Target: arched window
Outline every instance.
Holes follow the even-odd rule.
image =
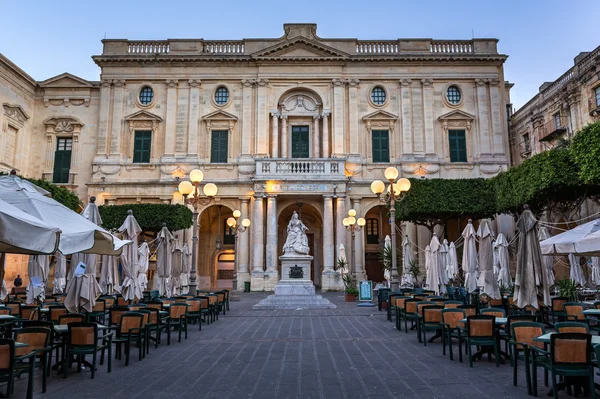
[[[378,219],[374,218],[370,218],[366,220],[366,234],[367,244],[379,244],[379,225],[378,227],[379,222]]]

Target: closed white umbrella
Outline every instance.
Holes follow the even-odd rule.
[[[408,235],[405,235],[401,244],[403,253],[402,251],[403,274],[401,284],[403,286],[407,286],[412,287],[414,283],[414,277],[410,270],[410,266],[413,261],[413,257],[411,245]]]
[[[431,263],[431,250],[429,245],[427,245],[424,252],[425,254],[425,269],[426,273],[425,284],[430,290],[433,288],[434,282],[434,275],[430,273]]]
[[[500,233],[497,238],[495,244],[497,251],[498,262],[500,270],[498,276],[498,280],[504,287],[509,288],[513,285],[512,279],[510,274],[509,263],[509,250],[508,248],[509,244],[504,234]]]
[[[571,253],[576,255],[591,256],[600,256],[600,219],[586,223],[542,241],[540,244],[543,255],[553,254],[554,255],[567,255]]]
[[[4,301],[6,297],[7,295],[8,297],[8,292],[5,280],[4,279],[6,263],[6,254],[0,252],[0,301]]]
[[[131,210],[129,210],[126,218],[123,224],[119,227],[118,231],[123,234],[125,239],[132,241],[132,245],[126,247],[121,254],[120,260],[124,276],[121,288],[122,297],[126,300],[142,299],[143,295],[138,276],[138,236],[142,231]]]
[[[386,281],[386,283],[388,287],[389,288],[391,284],[391,258],[389,262],[386,261],[387,264],[385,265],[384,272],[384,277]],[[387,253],[391,254],[391,239],[389,235],[386,235],[386,236],[384,240],[384,247],[387,252]]]
[[[176,238],[173,243],[172,250],[172,267],[170,279],[171,295],[173,296],[177,296],[181,295],[181,285],[180,278],[183,271],[183,253],[181,245]]]
[[[479,268],[478,285],[481,289],[481,292],[493,299],[500,299],[501,296],[497,280],[493,270],[493,249],[492,245],[493,235],[487,219],[482,219],[478,227],[477,235],[479,238]]]
[[[450,263],[449,260],[449,245],[447,239],[444,239],[441,245],[440,250],[439,259],[440,257],[440,280],[441,284],[445,287],[445,285],[449,283],[450,279],[449,275],[447,270]]]
[[[120,289],[119,272],[118,268],[119,264],[119,257],[110,255],[102,255],[101,262],[101,273],[99,283],[103,294],[108,295],[112,295],[116,293],[120,293]]]
[[[448,261],[449,263],[447,269],[448,271],[448,275],[450,279],[455,279],[459,274],[459,267],[456,248],[454,241],[449,244]]]
[[[56,251],[56,258],[57,256],[54,274],[53,287],[53,294],[63,294],[66,288],[67,266],[67,261],[66,257],[60,251]]]
[[[148,244],[144,241],[138,248],[138,278],[140,286],[142,291],[146,291],[148,284],[147,272],[149,267],[149,262],[150,250]]]
[[[592,283],[596,286],[600,286],[600,258],[598,257],[592,257],[592,262],[591,279]]]
[[[462,266],[465,279],[465,287],[468,293],[476,291],[477,287],[478,267],[478,263],[476,245],[476,233],[470,218],[468,223],[462,233],[464,239],[463,248]]]
[[[580,256],[577,256],[572,253],[568,255],[568,259],[570,264],[570,279],[574,281],[575,283],[581,285],[579,286],[585,287],[586,283],[585,277],[582,269],[580,263]]]
[[[28,266],[28,271],[29,283],[27,289],[27,304],[32,304],[37,300],[41,302],[45,301],[45,293],[48,280],[50,258],[49,255],[34,255],[29,257]]]
[[[171,247],[174,237],[164,223],[162,228],[158,235],[157,264],[157,277],[155,287],[159,292],[159,296],[164,296],[171,297],[171,292],[169,282],[170,274],[171,276],[172,262]]]
[[[549,286],[553,286],[555,283],[554,270],[553,272],[554,262],[554,256],[550,255],[544,255],[542,258],[544,268],[547,274],[547,278]],[[540,243],[541,242],[550,238],[552,238],[548,231],[547,228],[542,226],[538,231]]]
[[[191,252],[189,246],[185,242],[182,248],[183,256],[183,271],[180,276],[181,295],[185,295],[189,293],[189,283],[192,265],[191,262]]]
[[[436,235],[434,234],[428,247],[429,249],[429,255],[425,255],[429,257],[429,262],[427,274],[427,284],[430,290],[434,291],[437,296],[441,293],[445,293],[445,287],[442,283],[440,272],[441,271],[440,262],[440,253],[441,245]]]

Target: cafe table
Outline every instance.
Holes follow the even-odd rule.
[[[534,341],[546,343],[550,343],[552,334],[555,334],[555,332],[551,332],[534,338]],[[600,343],[600,336],[594,335],[591,336],[591,341],[592,345],[599,345]]]
[[[595,316],[600,316],[600,309],[587,309],[582,312],[584,315]]]
[[[15,319],[16,317],[12,315],[0,315],[0,321],[10,321]]]
[[[496,326],[503,325],[507,323],[507,318],[505,317],[497,317],[496,316],[495,321]],[[461,318],[460,322],[466,324],[467,320],[466,318],[462,319]]]

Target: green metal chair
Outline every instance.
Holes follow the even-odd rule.
[[[405,301],[409,299],[411,299],[411,297],[405,296],[395,296],[394,299],[394,307],[396,315],[396,329],[400,331],[401,331],[401,323],[405,315]]]
[[[444,338],[443,345],[443,355],[446,355],[446,344],[449,348],[450,358],[453,361],[452,338],[457,338],[459,345],[459,359],[462,363],[462,350],[461,339],[464,334],[464,324],[460,321],[466,318],[466,314],[463,309],[453,308],[449,308],[441,311],[443,332],[442,333]]]
[[[584,311],[585,307],[583,303],[575,302],[565,302],[564,305],[567,321],[585,321],[585,316],[582,312]]]
[[[442,306],[433,305],[429,306],[423,306],[420,308],[421,312],[421,316],[420,321],[421,321],[420,330],[422,334],[424,346],[427,346],[427,341],[426,332],[431,331],[442,332],[443,328],[442,319],[442,310],[444,309]],[[444,339],[442,334],[442,340]]]
[[[495,324],[495,316],[491,315],[476,315],[474,316],[468,316],[466,326],[466,336],[462,338],[467,347],[469,362],[469,366],[473,367],[472,358],[473,360],[472,347],[474,345],[480,347],[493,347],[496,362],[496,366],[499,367],[499,345],[496,337]]]
[[[531,376],[530,369],[531,362],[530,347],[536,347],[543,350],[546,348],[546,344],[533,340],[537,337],[546,333],[545,324],[531,321],[516,321],[511,323],[510,328],[510,348],[511,360],[513,368],[513,385],[517,387],[517,378],[518,360],[523,360],[525,367],[526,383],[528,394],[531,395]],[[547,372],[546,379],[547,381]]]
[[[185,303],[175,303],[170,305],[169,310],[169,316],[167,319],[167,345],[170,345],[171,337],[171,328],[173,327],[178,329],[179,336],[178,337],[178,342],[181,342],[181,337],[182,331],[185,331],[185,339],[189,338],[188,337],[187,320],[187,311],[188,305]]]
[[[561,333],[581,333],[585,334],[590,333],[589,325],[587,323],[581,322],[567,321],[569,322],[564,322],[556,323],[555,326],[556,332]]]
[[[506,317],[506,313],[504,309],[500,308],[484,308],[480,310],[480,315],[492,315],[496,317]]]
[[[419,321],[419,316],[417,312],[417,303],[422,302],[417,299],[407,299],[405,302],[404,319],[405,329],[405,333],[408,333],[408,321],[411,320],[411,330],[415,323]]]
[[[81,371],[82,358],[86,355],[92,355],[91,380],[95,377],[97,353],[101,352],[100,364],[104,364],[104,356],[105,350],[108,350],[108,373],[112,372],[112,333],[99,337],[98,334],[98,323],[82,322],[80,323],[72,323],[68,324],[68,330],[65,362],[63,366],[63,378],[67,378],[67,363],[70,362],[71,355],[77,356],[78,362],[78,372]],[[101,340],[100,344],[97,342]]]
[[[566,319],[567,315],[564,308],[565,303],[569,302],[569,298],[565,297],[556,297],[552,299],[551,313],[552,317],[552,324],[556,323],[557,319],[563,318]]]

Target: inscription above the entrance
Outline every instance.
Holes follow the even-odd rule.
[[[289,274],[289,278],[293,278],[291,279],[298,278],[303,278],[304,276],[303,268],[296,265],[295,265],[291,267],[290,266]]]

